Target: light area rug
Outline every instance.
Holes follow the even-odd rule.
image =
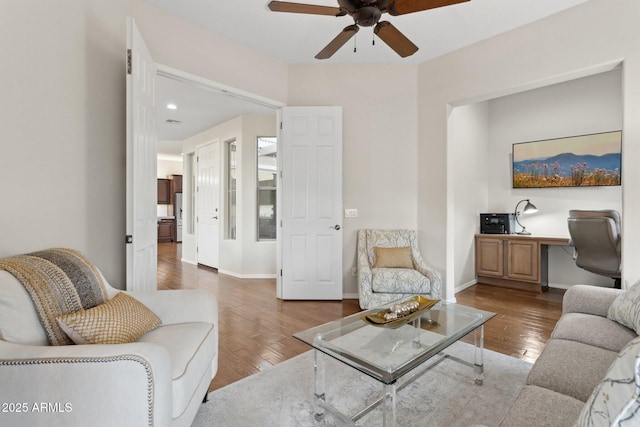
[[[484,349],[484,385],[474,385],[472,368],[450,359],[445,360],[397,393],[397,425],[405,427],[438,426],[498,426],[524,384],[531,367],[530,363]],[[313,351],[310,351],[210,393],[208,403],[201,405],[193,424],[194,427],[214,426],[237,427],[290,427],[341,426],[346,424],[328,412],[323,421],[314,421],[313,390]],[[382,384],[375,380],[327,356],[326,371],[326,400],[346,414],[353,415],[382,395]],[[474,346],[459,341],[444,352],[468,361],[473,362]],[[369,427],[382,426],[382,408],[378,407],[359,420],[355,425]]]

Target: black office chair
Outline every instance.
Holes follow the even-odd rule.
[[[614,210],[573,210],[569,211],[568,226],[571,239],[571,245],[575,246],[574,258],[577,266],[593,273],[613,278],[615,288],[621,288],[621,249],[620,214]]]

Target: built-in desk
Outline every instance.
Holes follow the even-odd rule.
[[[530,235],[504,234],[475,234],[476,274],[479,282],[491,285],[542,292],[548,288],[548,245],[569,246],[569,238]]]

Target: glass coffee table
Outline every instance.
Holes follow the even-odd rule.
[[[347,423],[354,423],[380,405],[383,407],[383,426],[388,427],[396,426],[396,393],[447,358],[472,367],[475,384],[483,385],[483,325],[496,314],[458,304],[440,301],[430,309],[421,312],[408,322],[395,327],[373,324],[364,316],[380,312],[393,304],[361,312],[294,334],[294,337],[314,347],[315,351],[314,366],[314,384],[315,418],[320,421],[328,411]],[[354,415],[343,414],[328,402],[325,395],[325,360],[328,355],[382,383],[382,397]],[[473,331],[475,347],[474,361],[468,361],[446,354],[443,350]]]

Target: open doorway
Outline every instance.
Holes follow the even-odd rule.
[[[251,136],[253,129],[261,136],[275,136],[276,112],[282,105],[276,102],[264,99],[160,65],[158,67],[156,117],[158,132],[158,179],[165,179],[179,174],[182,182],[181,203],[166,207],[158,207],[159,216],[164,214],[178,226],[176,213],[182,212],[182,235],[180,241],[173,240],[159,245],[175,245],[182,262],[198,264],[198,239],[202,240],[204,235],[198,235],[198,193],[197,146],[203,144],[196,141],[209,138],[206,133],[212,134],[217,127],[236,128],[236,134],[224,136],[219,142],[220,167],[217,175],[221,185],[220,228],[221,246],[225,246],[221,272],[244,277],[264,277],[264,271],[246,273],[242,265],[243,255],[256,255],[254,244],[243,244],[247,234],[254,234],[253,243],[265,241],[259,235],[261,227],[259,208],[248,209],[251,198],[256,205],[262,200],[255,182],[259,182],[258,176],[250,180],[250,169],[255,176],[260,173],[256,167],[258,145],[258,139]],[[228,186],[233,183],[229,177],[227,140],[235,140],[238,147],[237,169],[242,171],[235,184],[234,191],[239,190],[237,197],[241,213],[244,217],[255,211],[251,220],[256,231],[247,228],[245,219],[237,218],[236,229],[244,229],[244,238],[241,233],[229,235],[226,231],[225,207],[229,207]],[[264,122],[273,129],[269,132],[259,131],[260,127],[264,128]],[[275,238],[273,244],[273,259],[275,259]],[[275,261],[271,270],[275,273]]]

